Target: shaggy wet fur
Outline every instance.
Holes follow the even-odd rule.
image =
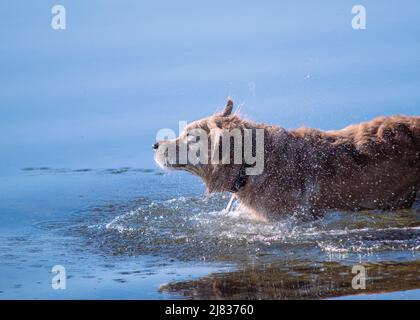
[[[402,116],[378,117],[371,121],[349,126],[343,129],[334,131],[324,131],[307,128],[292,130],[286,130],[281,127],[254,123],[231,113],[233,104],[229,101],[227,107],[223,112],[190,124],[187,129],[201,128],[209,132],[214,128],[232,129],[237,128],[260,128],[265,130],[264,143],[264,173],[254,176],[249,176],[246,185],[234,194],[240,199],[242,205],[256,213],[268,216],[275,214],[301,212],[305,214],[317,215],[328,209],[352,210],[375,209],[391,210],[411,207],[416,197],[420,184],[420,116]],[[210,192],[222,192],[230,190],[239,173],[241,165],[201,164],[193,166],[189,164],[181,166],[173,165],[172,169],[186,170],[201,177]],[[175,141],[160,143],[179,143],[179,138]],[[155,160],[162,164],[162,159]]]

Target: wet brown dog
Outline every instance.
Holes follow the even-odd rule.
[[[349,126],[343,129],[334,131],[324,131],[307,128],[288,130],[275,126],[254,123],[232,113],[233,103],[229,100],[222,113],[191,123],[180,137],[171,141],[161,141],[154,146],[156,153],[155,159],[161,166],[179,170],[185,170],[198,176],[203,180],[210,192],[232,192],[241,200],[241,205],[259,214],[269,216],[273,214],[301,212],[316,215],[328,209],[352,210],[375,209],[383,209],[390,210],[411,207],[416,198],[416,194],[420,185],[420,116],[401,116],[379,117],[371,121]],[[189,162],[182,164],[167,161],[165,152],[158,152],[172,144],[178,150],[181,143],[187,139],[188,132],[195,129],[205,130],[210,141],[211,131],[217,129],[264,130],[264,171],[257,175],[245,175],[244,164],[201,163],[193,164]],[[210,146],[208,152],[210,156],[214,151]]]

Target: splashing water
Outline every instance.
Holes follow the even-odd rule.
[[[235,201],[235,196],[233,195],[232,195],[227,206],[225,210],[226,212],[230,212],[230,211],[232,207],[234,199]]]
[[[85,223],[71,230],[90,239],[96,239],[95,244],[106,252],[116,255],[163,255],[182,260],[197,260],[242,262],[254,259],[268,259],[288,258],[317,259],[323,255],[339,254],[343,255],[360,254],[379,254],[402,251],[417,254],[420,247],[420,214],[414,210],[404,210],[396,212],[334,212],[327,214],[325,218],[314,221],[302,221],[299,217],[292,215],[279,217],[276,221],[258,221],[249,217],[235,202],[232,196],[228,202],[228,195],[222,194],[213,197],[207,201],[199,197],[180,197],[162,201],[146,201],[132,209],[117,208],[109,214],[106,221],[99,221],[93,224]],[[103,216],[99,207],[95,213]]]
[[[373,211],[365,212],[329,212],[323,219],[307,221],[298,214],[280,215],[274,220],[267,221],[254,219],[244,211],[236,199],[227,194],[217,194],[206,200],[197,195],[200,185],[192,180],[184,184],[185,178],[172,175],[157,176],[156,173],[132,169],[63,171],[42,169],[25,171],[25,178],[37,185],[41,180],[49,185],[58,174],[65,183],[64,192],[81,195],[80,187],[84,181],[97,181],[95,188],[88,187],[81,198],[71,199],[54,215],[46,214],[46,219],[36,221],[33,236],[23,238],[28,245],[24,246],[14,238],[3,242],[5,269],[10,271],[10,264],[20,265],[19,257],[30,257],[29,261],[39,260],[36,265],[32,262],[26,267],[33,272],[31,265],[48,266],[57,261],[57,250],[61,250],[65,265],[78,269],[76,274],[89,277],[98,272],[106,272],[108,278],[136,283],[137,276],[147,278],[147,284],[156,273],[158,283],[173,276],[162,273],[162,265],[170,266],[172,273],[185,268],[184,276],[198,271],[201,265],[212,273],[226,267],[230,272],[222,277],[222,285],[232,270],[236,270],[241,280],[239,289],[255,288],[254,279],[267,284],[267,293],[272,282],[289,276],[292,289],[300,285],[301,281],[313,278],[313,270],[318,270],[321,277],[333,261],[339,265],[337,282],[341,279],[342,268],[350,276],[351,266],[360,262],[378,263],[388,272],[398,275],[414,268],[410,263],[418,260],[420,252],[420,208],[390,212]],[[9,253],[11,247],[21,249],[12,257]],[[389,271],[387,263],[394,261],[395,269]],[[139,180],[149,187],[138,190]],[[301,274],[305,279],[293,282],[297,274]],[[110,180],[115,188],[110,190],[106,183]],[[56,198],[52,197],[50,207],[56,206]],[[314,297],[319,294],[318,286],[314,286]],[[340,289],[332,295],[338,295],[346,290]],[[242,270],[248,270],[248,275],[246,280]],[[247,291],[240,297],[249,297]],[[52,261],[46,261],[44,257],[51,257]],[[84,264],[79,263],[85,259],[90,259]],[[97,267],[90,270],[95,263],[99,263]],[[137,264],[144,260],[144,267]],[[342,285],[348,286],[347,278]],[[44,250],[45,254],[39,255],[40,250]],[[238,285],[235,276],[231,279]],[[12,281],[9,290],[14,290]],[[288,291],[287,296],[295,294]]]

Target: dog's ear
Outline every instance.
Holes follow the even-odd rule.
[[[226,105],[222,113],[221,112],[221,116],[228,116],[232,113],[233,107],[233,102],[232,98],[229,97],[226,103]]]

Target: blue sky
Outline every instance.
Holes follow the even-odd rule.
[[[237,104],[243,103],[242,112],[251,119],[277,124],[289,128],[305,125],[326,129],[337,128],[384,114],[420,114],[420,3],[416,1],[202,1],[185,0],[175,1],[43,1],[17,1],[0,3],[0,124],[1,172],[29,166],[73,167],[116,167],[121,166],[154,167],[151,146],[158,130],[167,127],[177,129],[179,120],[191,121],[206,116],[221,108],[228,94],[233,96]],[[351,28],[351,7],[362,3],[367,9],[367,30],[357,31]],[[51,6],[61,4],[66,7],[67,29],[59,32],[51,28]]]

